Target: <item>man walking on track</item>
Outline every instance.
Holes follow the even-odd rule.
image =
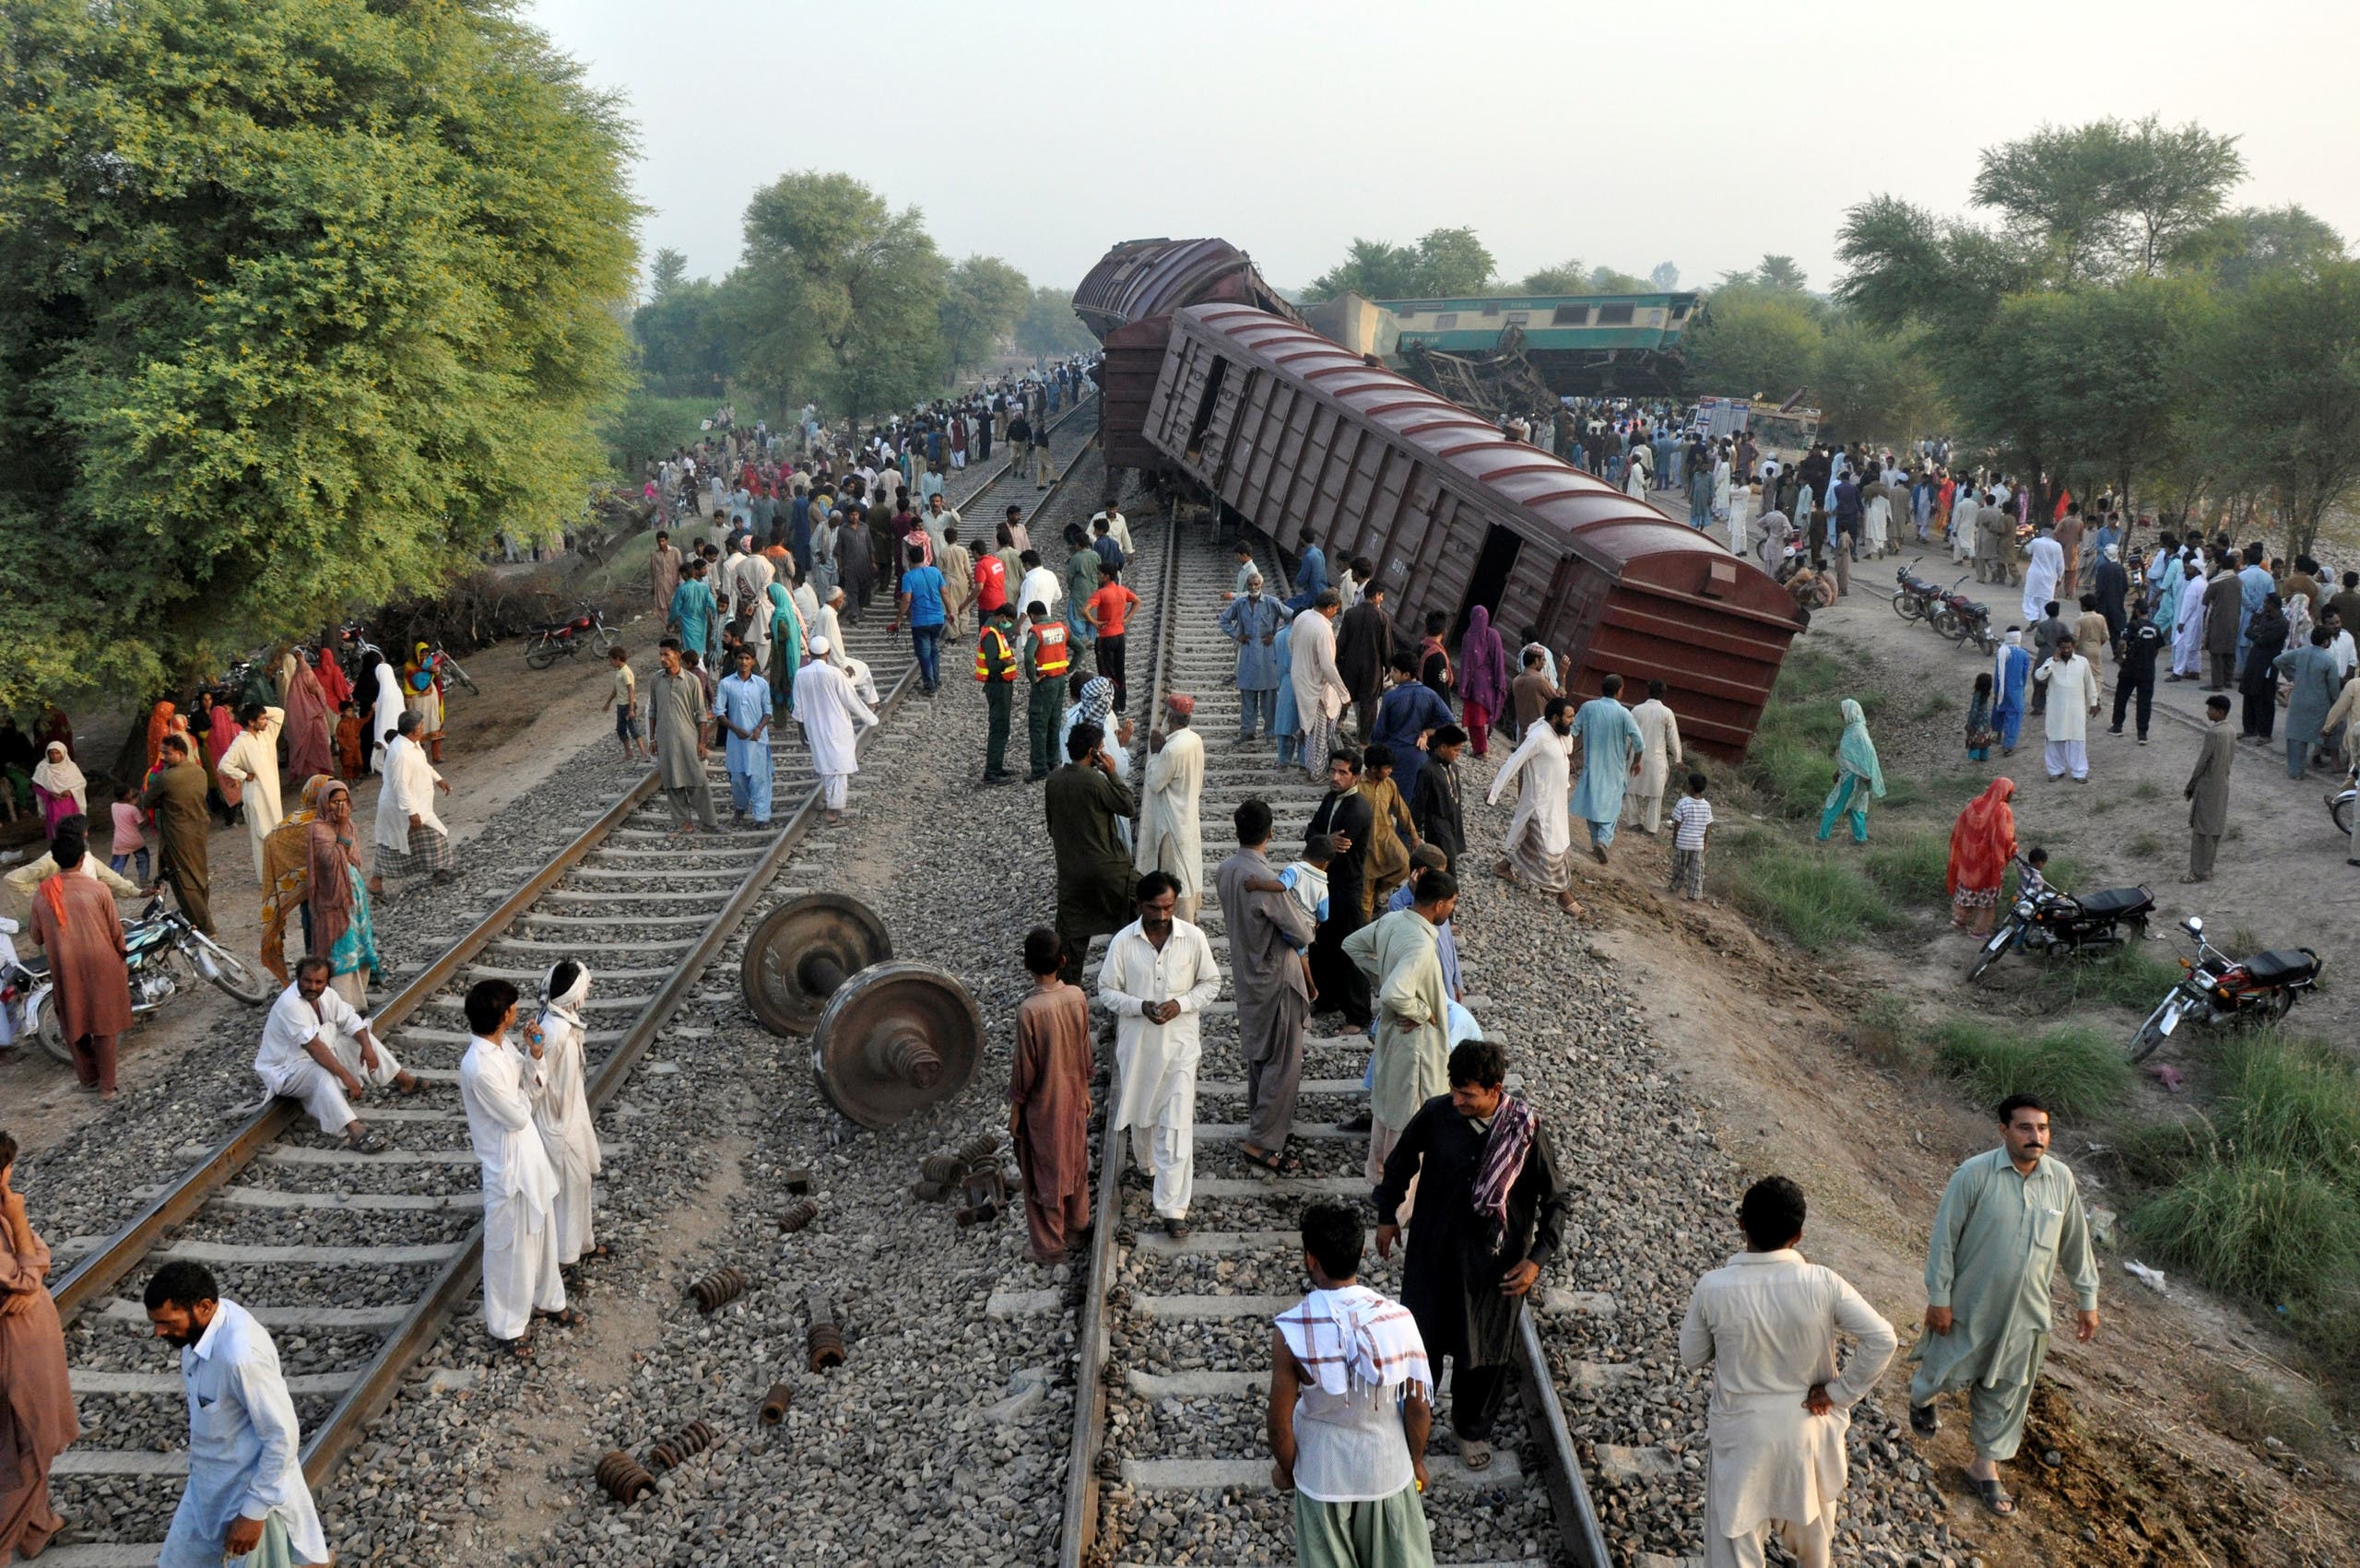
[[[1066,956],[1054,930],[1036,926],[1024,937],[1023,964],[1035,987],[1019,1006],[1009,1092],[1009,1133],[1023,1183],[1031,1258],[1044,1267],[1065,1262],[1068,1248],[1087,1236],[1091,1221],[1088,1134],[1093,1051],[1084,993],[1059,978]]]
[[[1539,722],[1528,725],[1522,741],[1495,774],[1486,799],[1495,806],[1511,781],[1520,781],[1520,793],[1494,875],[1509,882],[1527,881],[1555,896],[1561,909],[1578,917],[1583,913],[1571,890],[1569,813],[1573,710],[1570,699],[1553,696],[1547,701]]]
[[[1166,696],[1166,727],[1150,731],[1150,750],[1140,796],[1135,868],[1143,873],[1159,869],[1171,875],[1179,886],[1177,918],[1194,925],[1201,898],[1202,845],[1198,807],[1205,774],[1203,738],[1189,727],[1194,706],[1193,697],[1176,693]]]
[[[1084,615],[1093,631],[1097,673],[1115,683],[1115,710],[1121,713],[1127,708],[1127,690],[1125,675],[1126,619],[1140,604],[1135,592],[1119,582],[1117,568],[1103,561],[1098,569],[1099,586],[1085,604]]]
[[[1187,1235],[1186,1216],[1193,1193],[1193,1134],[1201,1011],[1218,997],[1221,975],[1204,935],[1195,925],[1174,918],[1178,886],[1168,873],[1152,870],[1139,879],[1136,891],[1138,918],[1112,937],[1099,973],[1098,998],[1117,1021],[1115,1102],[1111,1111],[1110,1132],[1131,1128],[1131,1161],[1152,1173],[1152,1206],[1167,1234],[1176,1239]]]
[[[1607,849],[1614,840],[1626,786],[1640,772],[1644,740],[1638,725],[1618,697],[1623,682],[1618,674],[1607,674],[1601,683],[1601,696],[1583,704],[1575,713],[1572,729],[1583,758],[1582,773],[1570,803],[1570,813],[1589,824],[1592,857],[1600,865],[1608,862]]]
[[[1273,828],[1273,815],[1266,801],[1249,798],[1235,809],[1233,819],[1240,848],[1216,869],[1217,893],[1228,929],[1240,1051],[1245,1068],[1246,1128],[1240,1152],[1246,1161],[1280,1175],[1296,1173],[1301,1164],[1284,1153],[1293,1119],[1311,999],[1302,953],[1315,938],[1316,925],[1300,902],[1287,892],[1253,891],[1249,884],[1275,882],[1277,874],[1266,856]]]
[[[814,638],[809,648],[813,657],[796,674],[793,710],[801,725],[814,769],[822,783],[826,821],[838,822],[848,801],[849,778],[858,772],[858,731],[878,725],[879,715],[862,699],[849,664],[842,667],[832,660],[832,645],[824,638]]]
[[[674,809],[678,822],[675,831],[717,831],[718,825],[704,769],[706,753],[702,727],[706,706],[703,684],[683,666],[680,639],[667,636],[659,643],[659,675],[651,682],[649,737],[656,753],[659,784]]]

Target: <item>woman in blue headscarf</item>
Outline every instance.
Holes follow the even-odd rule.
[[[1847,725],[1839,744],[1834,785],[1824,804],[1817,836],[1822,843],[1829,839],[1838,819],[1849,816],[1855,843],[1867,842],[1867,816],[1870,797],[1882,798],[1887,792],[1873,742],[1869,735],[1863,709],[1856,700],[1845,699],[1839,708]]]

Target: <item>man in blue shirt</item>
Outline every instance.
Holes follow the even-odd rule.
[[[1308,528],[1299,535],[1300,561],[1295,573],[1296,596],[1288,602],[1288,608],[1296,615],[1311,607],[1329,585],[1324,554],[1316,542],[1316,536]]]
[[[767,736],[773,717],[773,696],[767,681],[757,674],[754,650],[741,645],[735,651],[734,672],[718,682],[712,712],[726,730],[725,759],[730,783],[734,820],[741,824],[750,811],[755,828],[767,828],[771,819],[773,769]]]
[[[910,628],[924,693],[934,696],[939,685],[939,643],[946,619],[943,596],[945,580],[939,569],[925,564],[925,549],[912,546],[907,551],[908,568],[902,575],[899,596],[900,617]]]
[[[2237,668],[2242,672],[2247,653],[2250,647],[2249,624],[2276,585],[2273,577],[2263,562],[2263,545],[2256,542],[2248,545],[2243,552],[2245,564],[2238,573],[2240,597],[2237,650]]]

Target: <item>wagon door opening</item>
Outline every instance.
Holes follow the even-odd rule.
[[[1186,449],[1187,460],[1194,461],[1200,457],[1203,442],[1216,412],[1229,363],[1226,358],[1216,356],[1212,360],[1191,425]]]
[[[1474,607],[1480,605],[1495,617],[1516,561],[1523,542],[1519,535],[1506,527],[1496,524],[1489,525],[1451,632],[1451,641],[1455,645],[1463,635]]]

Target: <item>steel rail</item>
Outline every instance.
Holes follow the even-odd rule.
[[[96,1303],[301,1118],[299,1104],[275,1096],[220,1144],[83,1257],[61,1279],[52,1293],[61,1318],[68,1322]],[[306,1443],[301,1456],[308,1483],[318,1487],[359,1442],[367,1422],[389,1405],[404,1373],[437,1338],[445,1320],[472,1291],[479,1267],[483,1231],[479,1220]],[[808,831],[823,803],[824,784],[815,779],[798,806],[665,982],[639,1011],[630,1031],[605,1056],[584,1089],[594,1115],[620,1090],[637,1063]],[[373,1033],[389,1036],[636,813],[659,788],[656,773],[643,776],[555,857],[370,1014]],[[863,732],[856,745],[863,747],[900,708],[919,673],[914,659],[879,705],[879,725]],[[1006,478],[1021,477],[1013,448],[1009,462],[979,480],[955,505],[972,504]],[[1095,439],[1079,448],[1032,510],[1054,501]],[[1054,434],[1096,401],[1095,395],[1081,397],[1049,426]]]

